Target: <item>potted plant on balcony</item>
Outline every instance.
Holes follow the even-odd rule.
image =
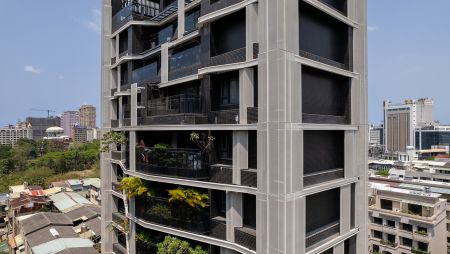
[[[134,197],[141,197],[152,198],[153,196],[153,192],[143,180],[137,177],[123,177],[120,183],[119,189],[125,192],[127,198],[130,199]]]
[[[196,132],[191,132],[190,136],[190,140],[196,144],[197,146],[201,151],[201,161],[204,162],[209,162],[209,157],[207,156],[208,152],[212,149],[212,146],[215,140],[215,137],[211,135],[203,133],[200,134]],[[204,166],[202,165],[196,165],[197,168],[201,168]]]
[[[168,190],[169,199],[168,201],[173,204],[173,212],[177,215],[174,215],[178,218],[183,218],[186,222],[186,226],[193,230],[199,226],[201,231],[202,227],[203,217],[205,215],[203,209],[209,206],[208,202],[209,198],[208,194],[204,193],[192,188],[185,189],[181,187],[175,188],[177,189]]]
[[[166,236],[163,242],[158,243],[157,246],[157,254],[171,254],[175,253],[190,254],[207,254],[207,251],[202,249],[201,246],[197,245],[194,249],[190,246],[189,242],[185,241],[183,241],[175,237],[170,236]]]
[[[111,146],[116,145],[116,150],[121,150],[121,145],[126,145],[128,141],[124,133],[122,132],[110,131],[105,133],[100,141],[101,145],[100,151],[103,152],[108,152],[111,150]]]

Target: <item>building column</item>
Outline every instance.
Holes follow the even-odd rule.
[[[136,136],[136,132],[134,131],[130,131],[129,134],[129,167],[128,169],[133,172],[136,171],[136,143],[137,145]]]
[[[347,186],[342,186],[340,189],[340,233],[341,235],[345,234],[350,231],[351,227],[351,215],[352,217],[351,206],[352,202],[351,201],[351,185],[345,185]]]
[[[179,0],[178,3],[178,38],[182,38],[184,34],[185,30],[185,1],[183,0]]]
[[[253,44],[258,42],[258,5],[259,4],[256,3],[248,5],[245,7],[246,15],[246,60],[249,61],[253,60]]]
[[[253,94],[254,90],[254,74],[253,76],[254,68],[245,68],[239,70],[239,124],[247,124],[247,107],[254,107],[254,98]]]
[[[168,60],[169,62],[169,52],[168,43],[163,43],[161,46],[161,67],[160,71],[161,75],[161,83],[167,83],[168,81],[168,77],[169,65]]]
[[[241,169],[248,169],[248,131],[233,131],[233,145],[232,158],[233,156],[232,165],[232,174],[233,184],[241,185]]]
[[[134,221],[130,220],[129,221],[129,230],[128,228],[129,236],[129,253],[132,254],[136,253],[136,224]],[[129,205],[128,210],[129,208],[129,212],[134,218],[135,214],[135,207],[136,201],[135,203],[135,198],[131,198],[130,200],[129,198]]]
[[[237,227],[242,227],[243,223],[243,210],[242,197],[242,193],[232,192],[227,192],[226,199],[226,226],[227,230],[226,237],[227,241],[234,242],[235,238],[234,237],[234,228]]]
[[[137,83],[135,83],[131,85],[131,97],[130,95],[131,103],[130,101],[131,105],[131,126],[137,126],[137,109],[138,111],[137,98],[138,92]]]

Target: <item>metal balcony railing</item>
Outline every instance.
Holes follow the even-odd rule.
[[[212,218],[211,220],[210,229],[211,227],[210,236],[212,237],[224,240],[226,240],[226,219],[223,217],[214,217],[216,218]]]
[[[250,124],[258,123],[258,107],[248,107],[247,110],[247,123]]]
[[[136,170],[140,172],[152,174],[163,175],[195,179],[207,179],[209,176],[208,154],[198,149],[167,148],[159,148],[137,147],[136,150]]]
[[[305,174],[303,179],[304,187],[309,186],[325,182],[343,178],[344,176],[344,169],[339,168],[341,169],[336,169],[324,171],[319,172],[310,174]]]
[[[227,184],[232,184],[232,166],[230,165],[216,164],[215,165],[211,165],[210,172],[210,180],[208,181],[213,182]]]
[[[242,169],[241,172],[241,185],[257,188],[257,170],[253,169]]]
[[[239,124],[239,109],[230,109],[228,110],[223,110],[211,111],[210,114],[210,119],[211,123],[218,124]]]
[[[243,47],[242,48],[236,49],[219,55],[213,56],[206,60],[202,63],[202,67],[206,67],[213,66],[229,64],[243,62],[247,61],[246,60],[246,49],[247,48]]]
[[[200,106],[200,97],[196,95],[189,95],[179,95],[164,97],[157,99],[152,99],[147,102],[147,116],[156,116],[176,114],[195,114],[201,113]]]
[[[344,64],[344,63],[337,62],[333,60],[320,56],[314,54],[303,50],[299,50],[299,55],[306,58],[332,66],[346,70],[351,70],[351,66],[347,63]]]
[[[209,215],[209,209],[195,208],[189,206],[185,204],[170,202],[166,199],[162,198],[151,198],[153,199],[141,200],[136,201],[141,205],[136,208],[136,216],[139,218],[149,222],[192,232],[199,234],[208,234],[210,230],[209,226],[210,222]]]
[[[148,5],[141,4],[137,1],[129,0],[123,2],[123,8],[115,14],[112,18],[112,32],[114,32],[124,25],[129,21],[134,20],[143,20],[150,19],[158,15],[159,15],[159,4],[149,1]]]
[[[256,250],[256,230],[252,228],[246,227],[238,227],[234,229],[235,237],[235,242],[240,245],[247,247],[247,248],[252,250]]]
[[[337,222],[333,223],[331,223],[323,227],[313,231],[306,234],[306,236],[305,243],[307,249],[315,244],[327,239],[331,237],[339,234],[340,230],[340,225],[338,220]]]

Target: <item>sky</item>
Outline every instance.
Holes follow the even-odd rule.
[[[77,110],[81,104],[89,103],[99,107],[100,95],[100,0],[79,0],[75,1],[59,0],[16,0],[12,1],[0,0],[3,6],[0,10],[0,24],[3,24],[0,39],[0,119],[0,126],[11,124],[28,116],[46,116],[47,112],[31,111],[31,109],[53,109],[59,114],[67,110]],[[387,99],[399,103],[408,98],[431,97],[434,101],[434,118],[450,125],[450,29],[450,0],[368,0],[369,100],[369,122],[377,124],[382,120],[382,100]]]
[[[74,1],[60,0],[16,0],[12,1],[0,0],[0,23],[2,27],[0,37],[0,127],[9,124],[14,124],[19,120],[24,120],[28,116],[47,116],[47,112],[31,111],[31,109],[54,109],[58,115],[67,110],[76,110],[83,104],[94,104],[97,108],[97,116],[99,111],[100,91],[100,0],[78,0]]]

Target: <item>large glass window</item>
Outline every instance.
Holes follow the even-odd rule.
[[[215,56],[234,50],[245,47],[246,37],[245,10],[242,10],[218,20],[213,22],[211,25],[211,56]]]
[[[223,74],[215,75],[211,77],[212,95],[212,103],[213,109],[217,110],[237,108],[239,104],[239,72],[229,72]]]
[[[340,188],[329,190],[315,194],[307,196],[306,199],[306,234],[311,233],[327,226],[334,223],[339,222],[340,216]]]

